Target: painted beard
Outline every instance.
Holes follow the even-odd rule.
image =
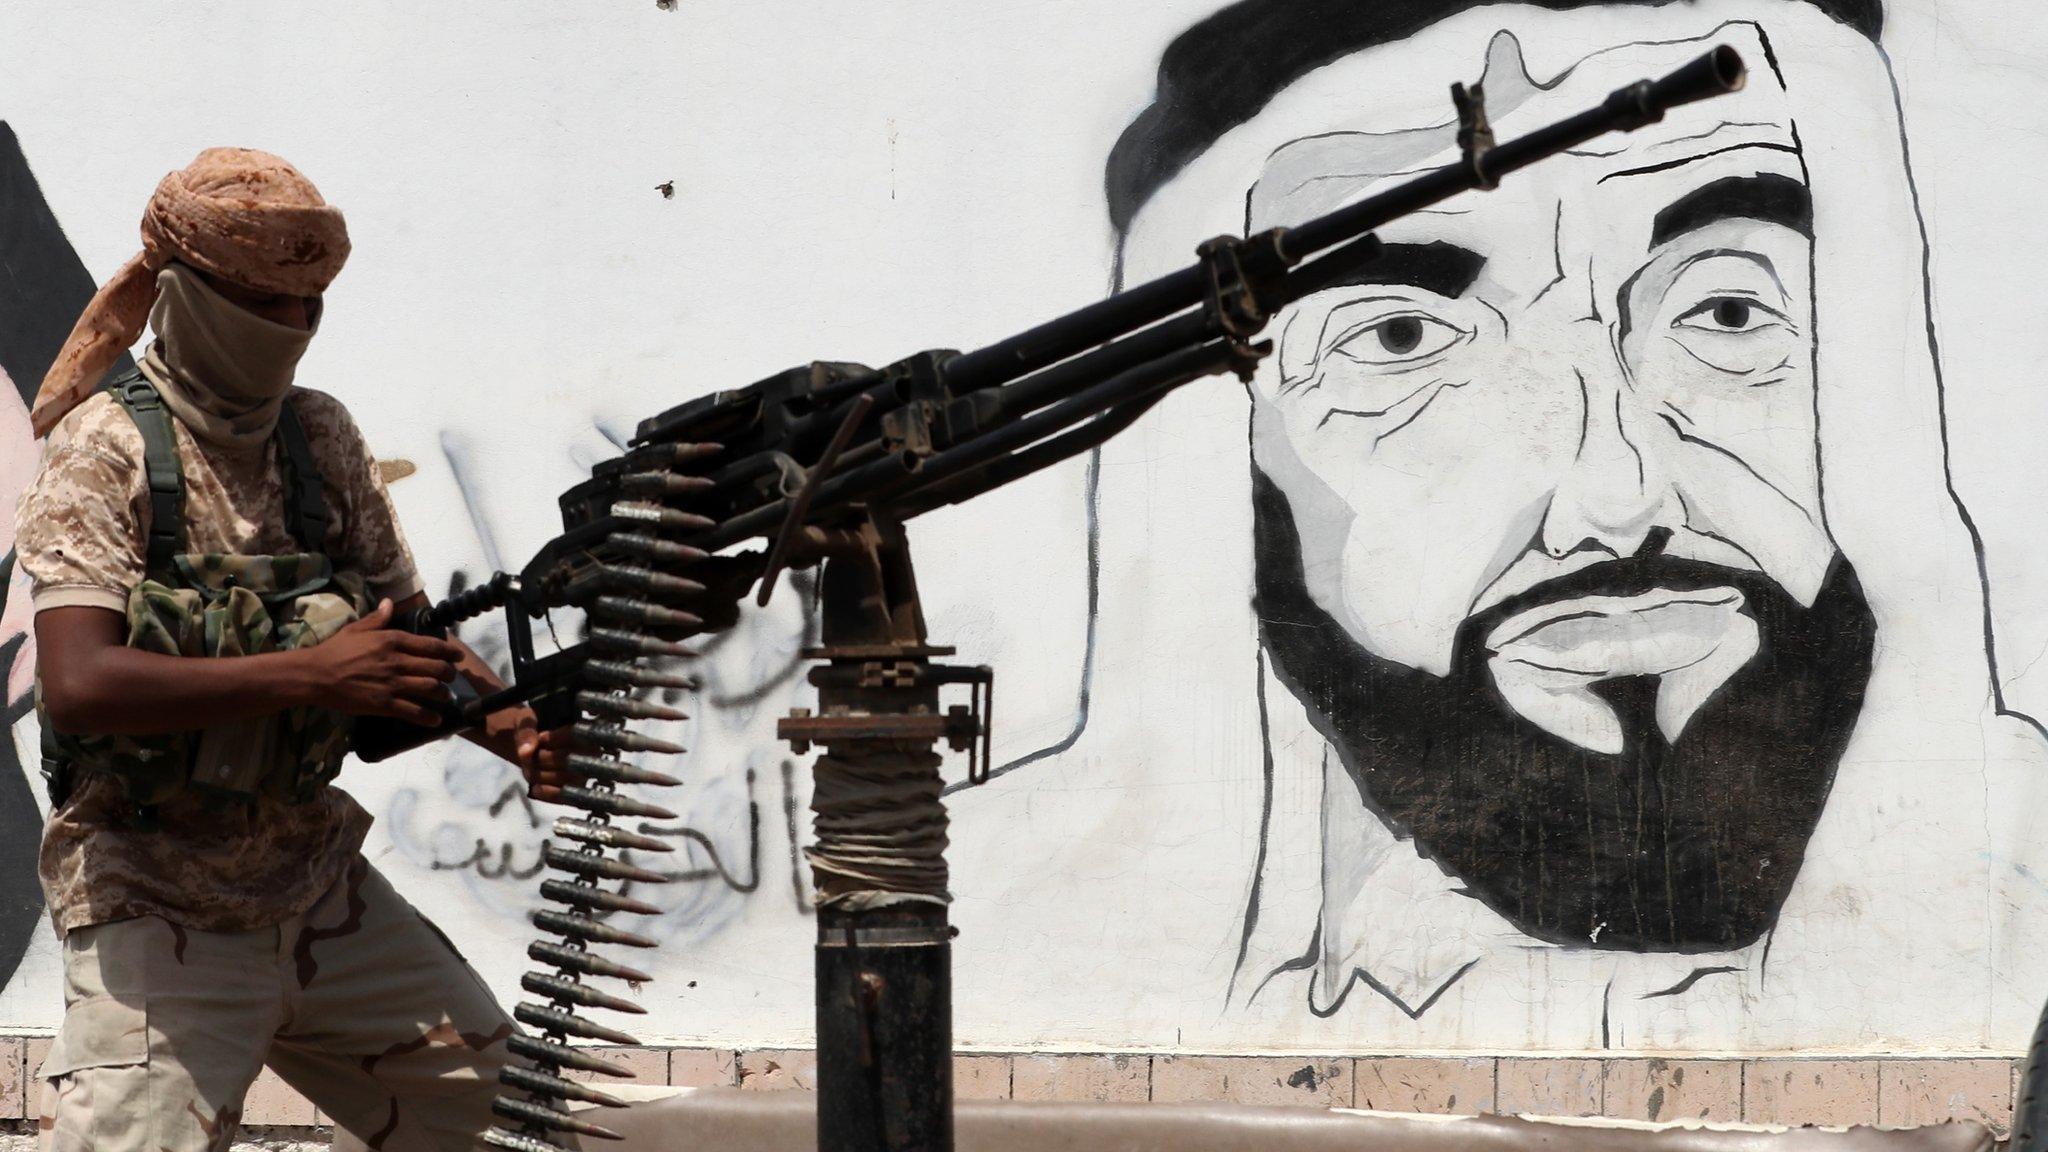
[[[1263,644],[1276,672],[1339,754],[1369,809],[1521,931],[1551,943],[1633,951],[1706,952],[1746,947],[1769,929],[1789,892],[1861,709],[1876,627],[1852,567],[1838,555],[1812,608],[1803,608],[1766,575],[1648,553],[1560,576],[1466,620],[1458,630],[1451,672],[1444,678],[1389,662],[1365,650],[1311,599],[1305,582],[1299,533],[1284,493],[1254,466],[1255,603]],[[1759,631],[1759,651],[1700,706],[1674,740],[1667,740],[1656,718],[1660,676],[1633,675],[1602,680],[1590,689],[1614,711],[1624,737],[1618,755],[1592,751],[1548,732],[1514,712],[1493,681],[1486,641],[1510,615],[1566,599],[1704,588],[1734,588]]]

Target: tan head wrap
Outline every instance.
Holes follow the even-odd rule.
[[[312,183],[282,158],[262,151],[236,148],[205,149],[186,169],[166,174],[150,200],[141,223],[143,251],[125,263],[94,295],[45,377],[30,414],[34,433],[40,438],[95,389],[106,370],[139,338],[157,296],[158,272],[174,260],[256,291],[305,296],[320,296],[340,270],[351,248],[341,211],[327,204]]]

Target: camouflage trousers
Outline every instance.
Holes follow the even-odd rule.
[[[237,933],[198,932],[150,915],[73,930],[65,941],[66,1013],[46,1064],[40,1118],[44,1149],[62,1152],[197,1152],[228,1147],[238,1128],[245,1095],[264,1064],[317,1105],[336,1127],[335,1149],[468,1150],[490,1121],[489,1104],[514,1024],[447,938],[360,856],[308,912],[273,928]]]

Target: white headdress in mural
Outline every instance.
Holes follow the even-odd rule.
[[[1801,1046],[1867,1043],[1872,1035],[2016,1044],[2043,983],[2019,949],[2014,905],[2030,842],[2012,814],[2032,807],[2040,747],[2031,723],[1997,710],[1978,548],[1947,479],[1940,379],[1927,315],[1925,250],[1888,61],[1869,39],[1809,5],[1751,1],[1550,11],[1507,5],[1467,10],[1393,47],[1344,58],[1297,81],[1164,185],[1131,222],[1120,263],[1127,284],[1183,266],[1199,239],[1314,216],[1395,176],[1385,158],[1405,149],[1411,172],[1454,156],[1447,83],[1485,73],[1497,131],[1509,137],[1723,42],[1751,62],[1750,90],[1512,178],[1527,189],[1703,163],[1722,177],[1774,176],[1810,191],[1811,268],[1772,268],[1781,290],[1806,292],[1811,378],[1810,409],[1730,434],[1807,447],[1806,475],[1766,476],[1752,451],[1665,423],[1696,469],[1693,497],[1717,491],[1712,469],[1732,469],[1723,493],[1760,481],[1783,497],[1684,507],[1687,485],[1644,471],[1635,481],[1677,494],[1655,513],[1678,531],[1673,556],[1761,573],[1789,599],[1814,605],[1837,547],[1875,627],[1867,679],[1789,891],[1766,933],[1731,945],[1620,949],[1532,936],[1367,806],[1310,709],[1274,675],[1269,648],[1254,612],[1254,469],[1285,470],[1296,437],[1275,400],[1291,373],[1289,317],[1274,325],[1281,347],[1250,391],[1216,382],[1183,390],[1101,453],[1097,499],[1100,589],[1089,724],[1075,747],[1010,795],[971,801],[974,820],[1011,806],[1074,833],[1041,873],[1071,907],[1140,899],[1146,917],[1102,924],[1098,949],[1142,1002],[1198,1002],[1212,984],[1236,1005],[1232,1042],[1298,1043],[1309,1012],[1330,1017],[1319,1039],[1419,1046]],[[1434,582],[1438,570],[1502,578],[1528,537],[1464,538],[1455,506],[1410,528],[1409,568],[1365,565],[1383,541],[1327,515],[1300,532],[1314,599],[1350,632],[1378,636],[1426,669],[1427,630],[1400,607],[1472,609],[1480,584]],[[1567,418],[1578,444],[1558,457],[1541,505],[1511,509],[1535,526],[1603,496],[1572,471],[1603,434],[1614,457],[1654,470],[1653,452],[1586,405],[1593,384],[1535,421]],[[1522,429],[1475,422],[1410,473],[1422,508],[1445,456],[1478,460]],[[1565,202],[1527,230],[1557,229],[1557,250],[1595,248],[1623,216]],[[1593,748],[1605,712],[1558,687],[1552,711],[1524,700],[1518,711]],[[1523,371],[1570,381],[1573,366],[1525,337],[1501,332]],[[1347,575],[1363,570],[1405,592],[1347,617]],[[1368,486],[1323,493],[1332,509],[1404,482],[1384,469]],[[1673,735],[1704,707],[1698,692],[1658,717]],[[1741,302],[1692,326],[1722,333],[1749,314]],[[1557,267],[1556,283],[1611,287],[1594,270]],[[1259,991],[1275,972],[1307,977],[1307,993]],[[1589,338],[1627,340],[1591,300]],[[1220,1034],[1220,1018],[1188,1021],[1183,1042]],[[1358,453],[1376,451],[1375,426],[1360,423]],[[1743,659],[1774,660],[1753,631]],[[1428,334],[1415,322],[1394,337],[1411,348]],[[1711,797],[1740,815],[1755,796]],[[1485,389],[1477,379],[1435,381],[1438,387]]]

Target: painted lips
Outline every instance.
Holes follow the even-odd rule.
[[[1594,689],[1600,682],[1628,676],[1657,676],[1655,719],[1665,741],[1675,743],[1693,717],[1759,651],[1760,635],[1756,621],[1745,612],[1746,596],[1730,586],[1683,589],[1660,587],[1629,595],[1594,595],[1543,603],[1512,615],[1488,636],[1493,682],[1517,714],[1557,736],[1602,753],[1619,754],[1627,741],[1620,719]]]
[[[1732,634],[1743,631],[1745,596],[1730,586],[1689,589],[1658,588],[1627,596],[1589,596],[1541,604],[1518,613],[1498,625],[1487,638],[1487,647],[1498,657],[1558,673],[1596,678],[1669,674],[1708,660]]]

